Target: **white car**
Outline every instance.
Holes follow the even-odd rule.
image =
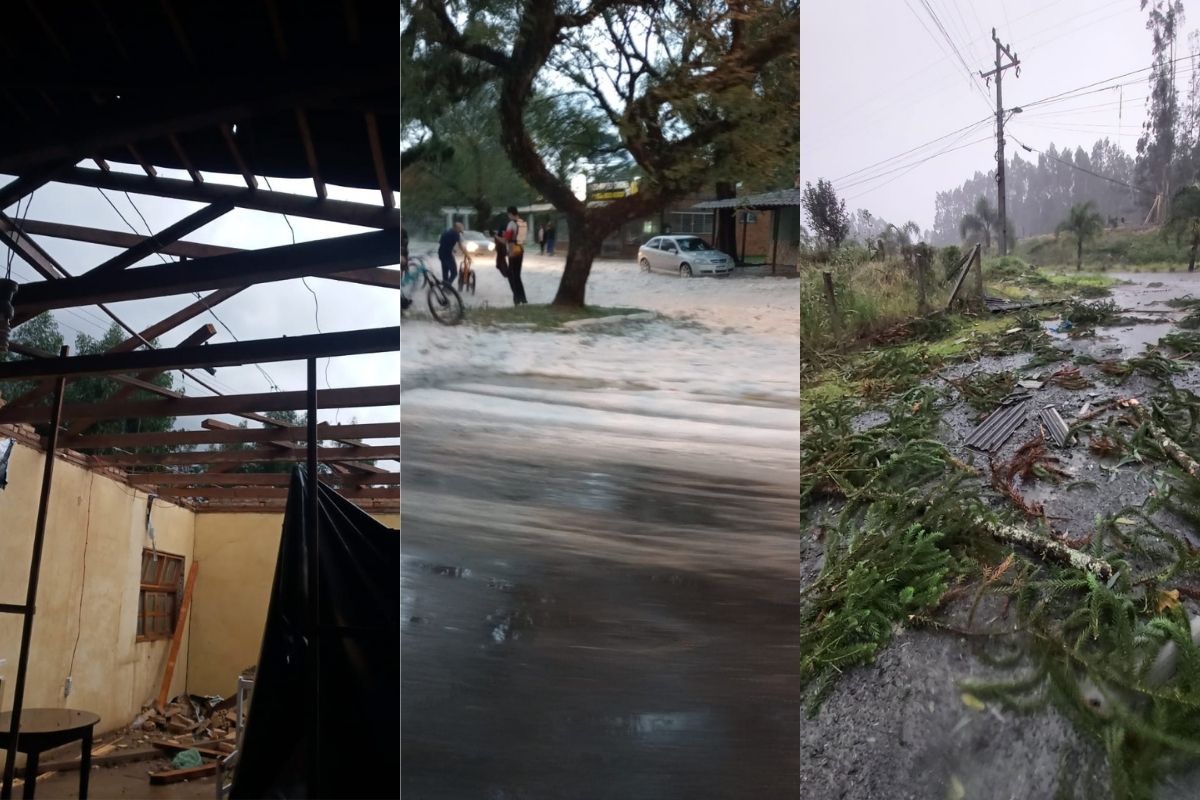
[[[477,256],[481,256],[495,253],[495,245],[492,239],[484,233],[476,231],[464,231],[461,235],[462,247],[469,256],[473,259]]]
[[[700,237],[689,235],[665,235],[652,238],[638,250],[638,262],[643,272],[656,271],[667,272],[684,277],[691,277],[695,275],[728,275],[733,271],[734,261],[729,255],[714,249]]]

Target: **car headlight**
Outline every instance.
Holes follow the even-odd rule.
[[[474,252],[478,246],[472,242],[468,242],[466,246],[468,252]]]

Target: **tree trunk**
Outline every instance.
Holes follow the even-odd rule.
[[[1195,236],[1193,239],[1190,256],[1188,271],[1192,273],[1195,269],[1195,266],[1198,246],[1200,246],[1200,236]]]
[[[568,216],[570,235],[563,274],[552,305],[561,307],[582,308],[585,304],[586,285],[594,259],[600,253],[602,243],[608,232],[602,232],[587,224],[584,217]]]
[[[1083,241],[1081,236],[1077,240],[1077,271],[1081,271],[1082,267],[1082,251]]]
[[[730,254],[735,260],[737,256],[736,239],[736,223],[735,210],[731,208],[720,208],[717,214],[717,229],[714,233],[713,247],[718,250]],[[736,185],[728,182],[718,182],[715,187],[717,199],[731,199],[736,197]]]

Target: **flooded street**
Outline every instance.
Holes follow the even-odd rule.
[[[632,446],[603,435],[586,447],[573,445],[567,431],[536,425],[518,431],[475,419],[426,419],[415,404],[405,408],[403,516],[403,787],[406,798],[667,798],[796,796],[800,711],[795,623],[799,607],[798,496],[792,475],[767,468],[749,469],[743,446],[726,446],[730,457],[668,458],[652,441]]]

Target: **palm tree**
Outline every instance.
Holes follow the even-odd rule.
[[[1191,242],[1188,272],[1195,271],[1197,251],[1200,246],[1200,186],[1193,185],[1182,188],[1173,198],[1170,208],[1170,216],[1164,228],[1164,233],[1173,232],[1177,242],[1187,235]]]
[[[920,226],[912,220],[901,226],[897,226],[893,224],[888,224],[879,240],[881,249],[893,256],[897,253],[902,252],[904,248],[912,245],[915,237],[920,237]]]
[[[1103,219],[1096,209],[1093,200],[1082,203],[1077,203],[1072,206],[1066,219],[1059,223],[1055,232],[1056,237],[1062,233],[1069,233],[1075,236],[1077,241],[1077,272],[1082,269],[1082,254],[1085,241],[1099,235],[1103,230],[1104,226]]]
[[[960,236],[966,242],[970,237],[974,237],[976,242],[982,241],[985,252],[990,250],[993,231],[998,230],[998,214],[985,197],[980,197],[977,202],[973,213],[965,214],[960,223]]]

